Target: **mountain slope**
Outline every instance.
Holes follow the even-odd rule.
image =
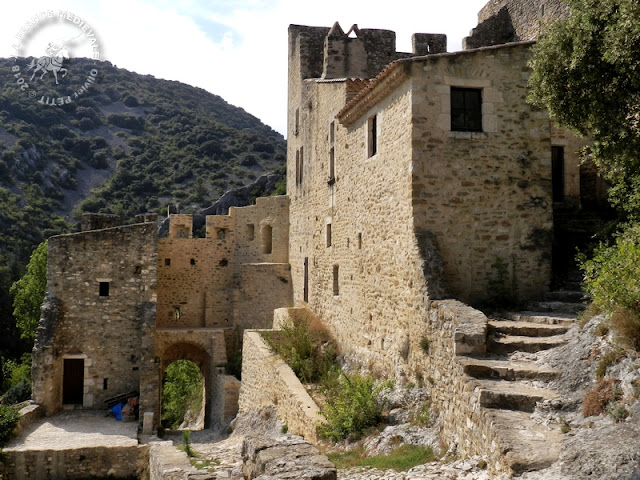
[[[16,65],[29,77],[25,69],[30,59],[0,59],[0,326],[11,324],[8,295],[5,286],[17,278],[34,247],[48,236],[72,229],[71,223],[83,212],[103,212],[120,214],[126,222],[136,214],[149,211],[164,213],[168,204],[177,205],[182,213],[201,210],[212,203],[228,190],[248,185],[261,175],[284,170],[286,146],[282,136],[248,113],[201,89],[120,69],[107,62],[101,62],[96,66],[87,59],[73,59],[64,64],[69,72],[56,87],[52,74],[31,82],[30,87],[38,92],[34,99],[19,89]],[[86,93],[61,106],[46,104],[37,100],[71,95],[84,74],[94,68],[98,73]]]

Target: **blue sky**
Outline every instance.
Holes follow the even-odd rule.
[[[397,51],[410,51],[410,38],[413,33],[447,33],[449,51],[460,50],[462,38],[476,25],[477,13],[487,0],[396,0],[390,3],[394,8],[390,10],[388,2],[331,0],[312,2],[297,0],[225,0],[215,1],[193,0],[58,0],[28,0],[5,3],[0,21],[0,57],[8,57],[14,53],[12,46],[19,31],[35,15],[52,10],[70,12],[85,21],[96,34],[100,56],[118,66],[140,73],[182,82],[203,88],[222,97],[231,104],[241,107],[281,133],[286,134],[287,30],[289,23],[329,27],[337,20],[346,31],[356,22],[361,28],[376,28],[394,30],[397,35]],[[51,29],[37,28],[27,47],[26,55],[42,56],[47,41],[70,38],[66,31],[56,32],[53,40]],[[86,57],[92,52],[86,43]],[[35,33],[42,32],[41,38]]]

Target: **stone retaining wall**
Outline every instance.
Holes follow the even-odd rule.
[[[316,424],[325,420],[320,414],[318,408],[288,365],[265,343],[258,330],[245,330],[243,344],[242,385],[240,390],[239,411],[243,412],[269,405],[275,405],[280,420],[287,425],[289,432],[303,436],[307,441],[317,442]]]
[[[486,350],[487,318],[483,313],[455,300],[431,301],[427,333],[429,348],[426,372],[433,376],[433,384],[431,388],[432,408],[442,415],[442,440],[457,444],[458,453],[463,457],[478,455],[486,455],[489,460],[489,468],[495,472],[509,471],[509,466],[505,463],[503,455],[498,448],[496,432],[484,409],[480,405],[473,378],[465,374],[458,360],[462,355],[482,355]]]
[[[138,474],[138,469],[144,466],[148,461],[149,450],[147,446],[131,447],[111,447],[94,447],[59,450],[49,450],[5,451],[5,471],[1,472],[4,480],[30,480],[63,479],[68,480],[92,478],[99,479],[105,478],[115,479],[136,478]]]

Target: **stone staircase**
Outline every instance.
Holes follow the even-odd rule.
[[[483,412],[495,429],[499,443],[497,447],[503,454],[513,473],[518,474],[526,471],[542,469],[552,464],[559,456],[563,435],[557,425],[549,427],[536,422],[532,417],[537,402],[557,398],[557,393],[544,385],[558,377],[562,372],[522,358],[532,357],[516,352],[526,352],[531,354],[563,345],[567,340],[565,334],[584,305],[582,301],[585,293],[569,290],[550,292],[542,301],[528,306],[532,310],[506,314],[498,318],[491,318],[488,324],[487,355],[480,357],[457,357],[467,375],[473,378],[476,398]]]

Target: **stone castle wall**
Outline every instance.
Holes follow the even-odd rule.
[[[288,201],[286,197],[258,198],[257,205],[248,207],[232,207],[228,216],[206,216],[206,238],[192,238],[192,217],[185,215],[172,215],[170,221],[170,237],[158,240],[158,295],[157,320],[159,328],[231,328],[237,325],[270,326],[262,323],[256,323],[255,319],[271,318],[273,308],[284,306],[288,302],[287,289],[282,289],[281,277],[288,281],[284,266],[288,260]],[[244,316],[251,311],[249,320]]]
[[[139,390],[141,376],[153,383],[148,371],[155,371],[152,336],[155,320],[156,282],[156,223],[146,223],[53,237],[49,241],[47,274],[48,287],[42,320],[37,333],[33,367],[34,400],[43,405],[48,415],[54,412],[63,405],[63,365],[66,358],[84,360],[84,371],[82,405],[88,408],[104,408],[104,399],[115,395]],[[141,414],[147,408],[153,409],[155,400],[141,395]]]
[[[371,368],[392,375],[410,375],[420,366],[419,343],[429,311],[428,299],[453,298],[478,303],[491,295],[488,285],[497,256],[514,264],[519,294],[526,299],[546,292],[551,278],[552,203],[551,194],[551,141],[548,115],[530,108],[525,102],[529,43],[512,46],[453,55],[445,54],[405,60],[387,70],[346,108],[351,80],[301,80],[294,70],[290,76],[288,158],[288,193],[291,201],[290,258],[295,304],[306,304],[328,324],[348,356]],[[474,133],[450,131],[450,87],[476,88],[482,91],[483,132]],[[373,155],[368,144],[374,123],[377,151]]]
[[[490,0],[480,11],[478,15],[478,24],[463,41],[463,49],[469,49],[512,42],[536,40],[544,30],[546,26],[559,19],[564,18],[569,14],[569,5],[563,0]]]

